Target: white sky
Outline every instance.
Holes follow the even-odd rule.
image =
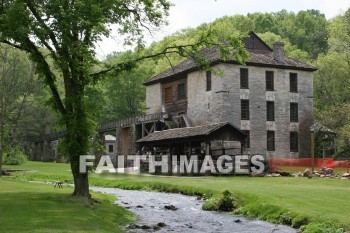
[[[324,13],[327,19],[331,18],[347,10],[350,6],[350,1],[344,0],[215,0],[170,0],[174,5],[170,11],[170,15],[168,18],[169,25],[159,30],[158,33],[152,35],[146,34],[147,42],[158,41],[164,37],[171,34],[180,29],[199,26],[200,24],[212,22],[216,19],[228,15],[240,14],[245,15],[248,13],[261,12],[276,12],[285,9],[289,11],[297,12],[301,10],[313,9],[317,9]],[[117,35],[112,39],[103,39],[96,47],[97,56],[101,59],[113,51],[122,51],[127,49],[122,46],[122,39],[117,39]]]

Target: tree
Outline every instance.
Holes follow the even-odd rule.
[[[257,33],[262,33],[270,31],[271,32],[276,32],[277,30],[277,26],[276,19],[273,14],[267,13],[255,13],[251,14],[248,14],[247,17],[251,19],[254,23],[254,31]]]
[[[142,62],[137,68],[130,72],[122,72],[116,76],[111,75],[107,78],[106,82],[106,97],[108,98],[107,105],[108,114],[111,118],[118,119],[123,119],[131,116],[140,115],[145,112],[145,88],[142,84],[150,77],[152,77],[153,73],[150,69],[153,66],[145,66],[149,62]]]
[[[23,53],[15,50],[4,44],[0,44],[0,172],[2,167],[3,155],[4,150],[11,146],[14,146],[14,135],[20,120],[25,116],[28,104],[31,100],[31,96],[37,91],[37,83],[34,78],[34,69],[33,65]]]
[[[338,155],[342,157],[349,156],[350,148],[350,136],[349,132],[350,126],[350,59],[350,9],[342,15],[340,15],[330,20],[328,29],[330,37],[329,40],[329,50],[327,54],[320,55],[317,60],[317,65],[319,68],[315,75],[314,83],[315,89],[315,105],[316,119],[324,125],[333,130],[337,133],[337,138]]]
[[[288,38],[293,45],[297,45],[299,49],[303,50],[309,53],[313,59],[317,58],[318,54],[327,52],[328,48],[328,38],[329,34],[327,29],[328,23],[326,19],[324,14],[317,10],[300,11],[296,14],[292,12],[288,13],[287,11],[283,10],[282,11],[275,13],[277,25],[275,28],[276,31],[271,31],[273,32],[284,37],[284,38]]]
[[[95,58],[94,45],[102,35],[109,37],[112,24],[116,25],[119,35],[125,37],[125,44],[136,44],[138,48],[143,46],[143,36],[144,30],[151,30],[162,25],[171,5],[167,0],[108,0],[104,1],[88,0],[41,0],[37,1],[27,0],[6,0],[1,2],[0,11],[0,24],[1,42],[6,43],[27,52],[36,64],[37,71],[51,91],[55,109],[59,112],[66,131],[65,141],[74,181],[74,196],[81,196],[90,198],[88,178],[88,173],[79,173],[79,156],[87,154],[89,146],[89,139],[94,133],[94,124],[86,109],[85,93],[86,87],[94,84],[109,72],[116,74],[133,69],[139,61],[148,58],[176,53],[182,56],[191,56],[204,66],[208,65],[200,53],[194,53],[204,47],[215,44],[220,47],[223,60],[233,56],[239,61],[244,61],[247,55],[239,38],[232,36],[221,42],[211,37],[207,33],[200,36],[198,41],[189,45],[181,45],[177,44],[171,45],[156,54],[145,54],[141,57],[130,57],[116,64],[108,66],[98,72],[93,72],[92,66],[99,64]],[[59,88],[59,83],[64,83],[62,92]]]
[[[281,36],[282,40],[288,38],[291,44],[297,46],[300,51],[306,51],[314,61],[320,53],[326,53],[328,49],[328,41],[329,33],[327,29],[328,22],[323,14],[317,10],[313,10],[301,11],[296,14],[293,12],[289,12],[285,10],[273,13],[259,13],[247,14],[247,16],[239,15],[229,16],[225,16],[214,21],[214,22],[209,25],[214,28],[221,27],[227,28],[229,33],[233,29],[237,30],[242,33],[253,31],[257,33],[266,33],[270,32]],[[295,54],[298,56],[304,54]]]
[[[272,48],[273,47],[273,43],[277,41],[280,41],[285,43],[285,51],[286,55],[295,59],[305,62],[309,62],[310,58],[308,53],[302,50],[298,49],[296,45],[292,45],[288,39],[282,38],[282,37],[271,32],[267,32],[265,33],[258,33],[259,37],[265,42]]]

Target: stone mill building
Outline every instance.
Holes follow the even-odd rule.
[[[184,116],[188,125],[193,126],[203,126],[223,122],[229,122],[243,132],[246,136],[243,144],[245,154],[264,154],[268,157],[287,158],[310,157],[310,133],[309,128],[312,123],[313,115],[313,73],[316,68],[286,56],[284,52],[284,44],[280,42],[275,42],[272,49],[252,31],[249,38],[244,43],[250,55],[250,59],[243,66],[234,61],[221,61],[217,49],[209,48],[205,50],[205,56],[211,63],[211,68],[221,71],[221,75],[216,75],[215,72],[199,70],[192,59],[188,59],[156,76],[150,79],[145,83],[146,89],[147,115],[159,112],[165,112],[173,117]]]

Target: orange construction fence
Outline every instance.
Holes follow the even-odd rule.
[[[312,165],[312,159],[310,158],[290,159],[284,158],[274,158],[270,159],[270,165],[273,170],[274,170],[279,166],[288,166],[307,167],[311,167]],[[323,159],[321,158],[316,158],[315,157],[314,162],[315,167],[320,168],[326,167],[329,168],[349,168],[350,166],[350,161],[348,160],[344,160],[336,161],[332,158]]]

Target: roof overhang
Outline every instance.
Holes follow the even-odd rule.
[[[192,67],[190,68],[185,70],[165,77],[160,79],[152,80],[147,81],[142,84],[146,86],[147,86],[158,83],[166,83],[178,80],[184,78],[184,74],[185,75],[191,72],[197,71],[202,69],[198,67]],[[246,63],[242,65],[248,66],[262,67],[271,68],[283,69],[296,70],[314,72],[318,70],[316,67],[312,67],[308,68],[302,67],[289,66],[284,64],[267,64],[250,62],[246,62]],[[236,61],[226,61],[221,60],[217,61],[214,61],[209,64],[212,66],[219,64],[234,64],[241,65],[241,64]]]
[[[144,144],[170,144],[194,141],[204,140],[211,135],[225,127],[231,127],[233,134],[235,134],[243,141],[246,136],[241,130],[229,122],[220,123],[209,125],[200,126],[194,127],[178,128],[167,130],[154,132],[138,140],[137,143]]]

